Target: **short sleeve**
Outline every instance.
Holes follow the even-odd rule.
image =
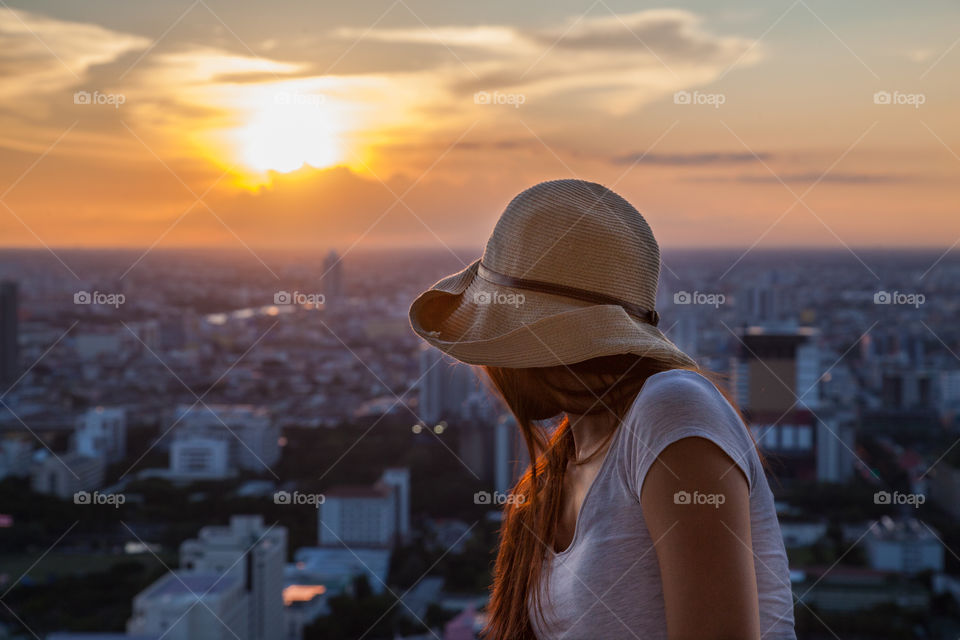
[[[711,382],[698,373],[687,370],[672,370],[650,376],[625,418],[621,428],[625,429],[626,440],[623,445],[624,474],[629,487],[638,500],[647,474],[654,461],[670,445],[685,438],[698,437],[711,441],[727,455],[746,477],[751,495],[761,468],[755,445],[738,413]]]

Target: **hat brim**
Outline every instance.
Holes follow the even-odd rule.
[[[411,326],[417,335],[436,348],[465,363],[514,368],[542,367],[576,363],[596,357],[630,353],[696,367],[696,362],[677,347],[656,327],[631,316],[621,306],[592,304],[556,295],[496,285],[483,280],[478,274],[479,259],[461,271],[439,281],[412,303],[409,314]]]

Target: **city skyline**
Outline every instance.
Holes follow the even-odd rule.
[[[526,461],[516,424],[470,369],[421,344],[408,328],[407,304],[418,289],[458,266],[458,258],[438,247],[417,253],[358,251],[340,262],[325,250],[275,263],[279,282],[247,254],[155,251],[119,281],[133,257],[122,251],[63,253],[83,279],[62,278],[62,266],[44,250],[0,251],[0,267],[17,285],[2,306],[21,320],[0,332],[19,346],[14,378],[0,399],[0,536],[11,549],[0,557],[11,613],[0,622],[58,640],[234,637],[257,620],[283,618],[284,640],[350,637],[469,640],[482,623],[500,510],[515,497],[511,489]],[[718,372],[767,461],[790,568],[798,637],[893,637],[925,615],[932,637],[956,638],[957,514],[960,473],[960,369],[955,322],[960,265],[955,255],[936,252],[864,252],[865,265],[843,248],[827,252],[751,252],[697,251],[667,255],[657,300],[664,332],[707,370]],[[329,294],[321,306],[277,298],[279,289],[310,295],[314,282]],[[866,615],[882,633],[849,635]],[[260,559],[269,560],[266,573],[248,572]]]
[[[804,640],[959,639],[960,633],[960,220],[960,4],[953,0],[853,3],[806,0],[640,3],[619,0],[459,3],[401,0],[354,3],[218,0],[137,3],[103,0],[0,0],[0,638],[64,640],[467,640],[564,635],[582,637],[736,635]],[[530,616],[538,581],[545,617]]]

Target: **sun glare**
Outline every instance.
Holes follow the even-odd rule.
[[[323,105],[322,96],[301,94],[278,94],[273,102],[253,113],[249,122],[239,130],[238,135],[240,158],[243,164],[256,171],[292,172],[306,165],[316,168],[325,168],[336,164],[343,159],[339,138],[339,124],[333,111]]]

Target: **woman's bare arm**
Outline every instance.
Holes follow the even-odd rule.
[[[654,541],[662,579],[669,640],[710,640],[755,639],[760,637],[758,596],[750,527],[749,485],[742,472],[720,448],[706,439],[693,437],[679,440],[666,448],[650,468],[641,491],[641,504],[650,534]]]

